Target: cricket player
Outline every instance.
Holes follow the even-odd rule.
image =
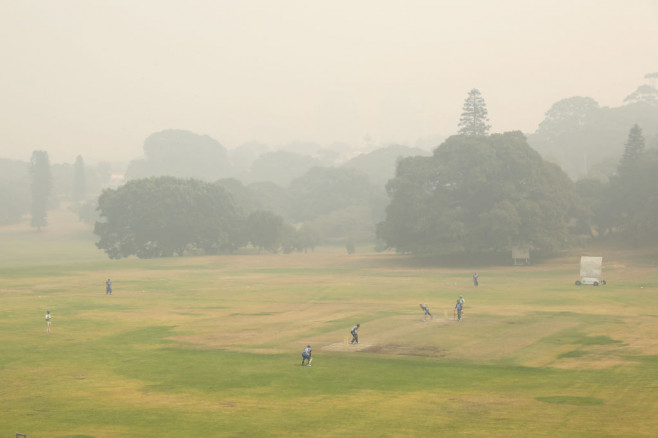
[[[47,312],[45,316],[46,326],[46,332],[49,333],[50,333],[50,329],[52,316],[49,310],[47,310]]]
[[[307,361],[307,365],[305,366],[311,366],[312,356],[312,352],[311,345],[307,345],[307,347],[303,350],[302,355],[302,359],[301,366],[304,366],[305,362],[306,361]]]
[[[420,304],[420,308],[425,311],[424,316],[424,321],[425,321],[427,316],[429,315],[432,320],[433,318],[433,317],[430,312],[428,306],[424,304]]]
[[[459,300],[461,299],[457,299],[455,309],[457,312],[457,320],[460,321],[462,316],[462,312],[463,306],[462,301]]]
[[[353,338],[350,342],[350,344],[359,343],[358,338],[358,329],[360,328],[360,324],[357,323],[356,326],[353,327],[350,332],[351,333]]]

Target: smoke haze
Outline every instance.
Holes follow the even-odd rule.
[[[64,0],[46,1],[3,0],[0,5],[0,49],[3,61],[0,76],[0,157],[27,160],[34,149],[48,150],[52,162],[73,162],[79,153],[87,162],[129,160],[141,156],[144,139],[154,132],[171,128],[186,129],[213,137],[229,149],[252,140],[275,146],[299,140],[327,144],[343,142],[358,148],[367,143],[395,142],[412,146],[420,139],[455,134],[463,101],[470,89],[478,87],[486,101],[493,132],[520,130],[532,133],[553,103],[568,96],[590,96],[604,106],[617,105],[643,82],[644,75],[658,70],[658,2],[650,0],[631,1],[441,1],[419,0],[313,2],[305,0],[202,1],[155,0],[125,1]]]

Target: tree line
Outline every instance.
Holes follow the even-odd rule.
[[[211,182],[181,177],[152,177],[135,179],[116,189],[106,189],[96,201],[95,231],[101,240],[96,244],[114,258],[130,256],[155,257],[198,252],[213,253],[234,251],[246,245],[270,251],[308,250],[319,242],[321,234],[333,236],[354,244],[354,237],[378,239],[379,246],[419,255],[496,252],[522,247],[548,252],[565,247],[581,237],[594,238],[615,233],[635,243],[658,236],[658,224],[654,216],[658,208],[658,150],[647,147],[641,126],[633,125],[623,146],[623,155],[609,179],[583,179],[573,182],[560,167],[545,160],[529,145],[527,136],[519,132],[490,134],[486,104],[480,92],[473,88],[466,98],[459,124],[459,134],[449,138],[435,149],[431,156],[412,156],[398,159],[394,175],[385,185],[385,192],[361,172],[349,167],[331,168],[315,166],[283,187],[266,180],[245,185],[236,178],[225,178]],[[37,228],[46,225],[47,200],[52,181],[46,151],[35,151],[30,164],[32,225]],[[72,200],[85,198],[85,166],[80,156],[74,165]],[[158,144],[151,138],[149,155],[158,158]],[[167,145],[164,155],[179,153]],[[204,138],[204,148],[212,149],[212,142]]]
[[[431,157],[404,158],[399,161],[396,175],[386,186],[390,201],[386,211],[386,219],[377,225],[377,235],[392,249],[419,255],[436,255],[466,253],[503,252],[518,247],[549,253],[568,246],[581,237],[594,238],[615,233],[633,244],[658,239],[658,149],[647,149],[641,127],[635,123],[630,129],[623,153],[614,173],[607,179],[581,179],[575,184],[560,167],[545,160],[528,144],[526,136],[519,132],[489,135],[489,129],[486,105],[478,90],[473,89],[466,99],[459,125],[459,135],[450,138],[438,147]],[[642,96],[655,96],[641,87]]]
[[[230,253],[245,245],[250,244],[257,248],[275,252],[305,251],[314,246],[313,238],[304,228],[296,229],[271,211],[256,210],[247,215],[236,203],[227,190],[219,183],[211,183],[199,180],[164,176],[133,180],[116,189],[105,189],[99,198],[98,204],[101,220],[95,223],[94,232],[100,237],[96,245],[114,259],[135,255],[140,258],[164,257],[201,252],[207,254]]]

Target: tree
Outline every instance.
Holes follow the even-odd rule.
[[[86,183],[85,166],[82,157],[78,155],[75,162],[74,167],[73,187],[72,192],[72,200],[75,202],[79,202],[84,200],[86,196]]]
[[[631,219],[642,207],[645,190],[641,183],[644,178],[638,170],[643,158],[645,147],[645,141],[640,127],[636,124],[629,131],[627,140],[624,146],[624,152],[618,166],[618,173],[610,178],[611,182],[611,192],[610,196],[613,201],[614,208],[612,209],[615,219],[615,223],[621,228],[633,235],[633,239],[637,238],[634,227],[629,226]]]
[[[650,105],[654,105],[658,104],[658,90],[652,86],[644,84],[638,87],[636,91],[624,99],[624,102],[639,103],[645,103]]]
[[[294,245],[297,250],[302,251],[306,253],[310,248],[312,251],[319,242],[319,237],[318,232],[311,224],[305,223],[296,231],[294,238]]]
[[[40,231],[42,226],[47,225],[47,212],[48,200],[52,187],[52,176],[50,166],[48,153],[45,151],[35,151],[32,153],[30,165],[31,189],[31,206],[30,210],[31,216],[31,226],[36,228]]]
[[[490,127],[487,123],[488,121],[488,113],[485,102],[479,90],[477,89],[472,89],[465,100],[459,123],[459,134],[469,136],[488,135]]]
[[[649,242],[658,236],[658,218],[655,213],[658,209],[658,152],[655,148],[644,152],[641,159],[634,160],[630,166],[628,162],[620,168],[619,174],[610,179],[610,208],[615,214],[615,223],[622,236],[634,245],[638,245],[642,242]]]
[[[610,178],[610,210],[614,212],[615,223],[618,229],[635,245],[651,236],[658,236],[658,221],[655,214],[658,203],[658,153],[655,149],[645,150],[645,142],[641,129],[638,125],[634,125],[629,132],[624,148],[624,152],[618,167],[618,174]]]
[[[93,226],[96,222],[101,220],[98,209],[98,198],[94,198],[80,203],[77,211],[79,220],[84,223]]]
[[[21,184],[16,182],[11,182],[0,179],[0,226],[19,222],[24,214],[29,212],[29,203],[25,200],[29,199],[29,192],[25,184]]]
[[[287,151],[280,150],[265,153],[258,157],[252,164],[250,173],[248,177],[249,182],[257,182],[268,181],[273,182],[282,187],[287,187],[290,182],[306,173],[311,168],[321,164],[319,160],[309,156]]]
[[[573,182],[556,166],[546,162],[528,146],[525,137],[519,131],[482,137],[453,136],[436,149],[432,157],[416,157],[401,159],[395,176],[386,186],[391,200],[386,210],[386,219],[377,226],[378,237],[398,251],[424,255],[507,251],[516,246],[548,251],[564,246],[569,240],[568,223],[576,204]]]
[[[260,205],[258,209],[270,211],[278,215],[282,216],[286,221],[294,221],[294,209],[295,201],[290,194],[288,190],[280,186],[273,182],[264,181],[249,184],[247,187],[253,195],[254,201]]]
[[[352,168],[360,171],[366,174],[371,182],[379,187],[383,188],[388,181],[395,176],[395,172],[397,161],[400,157],[419,156],[427,156],[432,154],[424,149],[399,145],[391,145],[377,149],[371,152],[362,154],[355,157],[344,163],[341,167],[346,168]]]
[[[141,258],[167,257],[175,254],[182,255],[188,250],[193,251],[200,250],[206,253],[229,252],[244,244],[241,233],[242,215],[224,188],[216,184],[191,179],[185,180],[172,177],[153,177],[148,179],[134,180],[116,189],[106,189],[98,199],[101,221],[95,223],[94,231],[100,238],[96,245],[114,259],[136,255]]]
[[[30,212],[30,168],[29,163],[23,161],[4,159],[0,158],[0,225],[4,225],[19,222],[24,215]]]
[[[264,209],[261,202],[250,188],[244,186],[239,179],[231,178],[217,180],[215,183],[225,188],[231,196],[236,205],[247,215],[254,211]]]
[[[149,136],[144,142],[144,148],[145,159],[134,160],[130,163],[126,172],[126,178],[131,179],[165,175],[186,178],[195,178],[207,181],[212,181],[230,176],[232,171],[227,151],[217,140],[205,135],[199,135],[189,131],[172,129],[155,133]]]
[[[645,140],[640,127],[636,124],[629,130],[628,138],[625,144],[624,152],[620,166],[624,166],[624,163],[628,164],[631,162],[637,161],[642,155],[645,149]]]
[[[270,211],[253,211],[247,218],[246,223],[246,235],[251,244],[258,249],[263,249],[276,253],[283,246],[289,245],[295,230],[291,225],[287,223],[279,216]]]
[[[295,219],[301,221],[311,220],[338,210],[357,205],[370,207],[373,212],[373,216],[381,216],[386,203],[386,198],[384,190],[371,184],[366,174],[352,168],[336,168],[314,167],[300,177],[291,182],[288,190],[296,205]]]
[[[650,145],[658,138],[658,101],[652,104],[646,99],[641,101],[634,99],[622,106],[613,108],[600,106],[596,101],[587,97],[572,97],[555,103],[550,109],[534,134],[529,136],[529,144],[542,154],[546,159],[559,164],[572,178],[577,179],[587,175],[601,163],[611,162],[616,164],[610,167],[611,172],[604,176],[608,177],[616,170],[616,166],[623,151],[624,142],[628,134],[628,127],[637,124],[644,128],[644,134]]]
[[[588,97],[578,97],[578,96],[560,100],[552,105],[550,109],[546,112],[544,120],[540,124],[535,135],[543,136],[547,142],[554,143],[558,143],[566,141],[586,128],[588,123],[599,108],[599,104],[594,100]]]

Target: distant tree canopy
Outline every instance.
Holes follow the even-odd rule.
[[[641,128],[636,124],[630,129],[625,146],[624,153],[620,161],[618,173],[610,178],[609,193],[602,193],[603,199],[598,203],[605,203],[613,217],[612,224],[629,240],[636,245],[643,241],[658,238],[658,172],[658,149],[645,149],[645,142]]]
[[[394,176],[398,157],[430,154],[425,150],[397,145],[388,146],[353,158],[340,167],[333,167],[337,160],[350,155],[349,145],[336,144],[324,149],[317,144],[297,142],[285,145],[283,150],[269,151],[267,146],[259,143],[248,143],[230,151],[229,170],[221,174],[222,165],[211,166],[213,171],[207,171],[207,165],[217,161],[224,161],[224,149],[219,143],[209,137],[180,130],[170,130],[156,133],[147,138],[144,145],[146,158],[131,162],[126,174],[127,179],[160,176],[192,177],[217,182],[228,190],[246,215],[258,210],[269,211],[292,223],[308,223],[316,233],[315,239],[346,239],[335,233],[354,229],[353,237],[358,241],[371,238],[374,234],[375,223],[381,220],[386,203],[385,183]],[[85,211],[84,218],[94,217]],[[349,224],[350,219],[360,223]]]
[[[42,226],[47,225],[47,210],[49,197],[52,189],[52,176],[49,158],[47,151],[37,151],[35,150],[32,155],[30,165],[31,191],[31,206],[30,210],[31,216],[31,226],[40,230]]]
[[[279,151],[267,152],[263,154],[252,163],[251,172],[248,178],[250,182],[261,182],[266,181],[273,182],[282,187],[287,187],[291,181],[301,176],[311,168],[320,165],[320,161],[312,157],[293,152]]]
[[[452,136],[436,149],[432,157],[414,157],[400,160],[395,178],[388,183],[387,190],[391,201],[386,210],[386,219],[377,226],[378,236],[389,246],[401,252],[409,252],[420,255],[471,253],[508,250],[515,246],[550,251],[565,245],[569,239],[567,223],[577,203],[573,183],[557,166],[543,161],[539,155],[529,147],[524,136],[519,131],[485,137]]]
[[[357,205],[383,209],[386,203],[385,192],[371,184],[367,175],[354,169],[346,168],[332,168],[314,167],[304,175],[292,181],[289,187],[289,192],[296,204],[296,219],[302,221],[311,219],[351,206]]]
[[[267,152],[270,148],[266,145],[258,142],[247,142],[235,148],[228,150],[229,158],[234,168],[236,175],[246,175],[250,170],[253,162],[261,155]]]
[[[85,199],[86,195],[86,175],[84,161],[82,157],[78,155],[75,162],[74,167],[73,183],[72,194],[72,200],[75,202],[79,202]]]
[[[658,104],[658,89],[646,84],[641,86],[633,93],[625,98],[623,102],[638,103],[646,103],[652,105]]]
[[[249,241],[255,248],[262,249],[272,252],[277,252],[283,247],[285,252],[289,252],[287,246],[296,230],[291,225],[287,223],[279,216],[271,212],[259,210],[251,213],[246,220],[246,236]]]
[[[294,221],[294,201],[288,190],[272,182],[266,181],[248,184],[247,186],[256,201],[260,205],[257,209],[270,211],[282,217],[288,221]]]
[[[567,141],[575,135],[578,136],[585,128],[587,124],[594,116],[599,107],[598,103],[594,100],[588,97],[572,97],[558,101],[553,105],[546,114],[544,120],[540,123],[537,133],[543,135],[547,141],[557,144]]]
[[[0,158],[0,225],[5,225],[15,223],[20,221],[22,217],[30,211],[30,175],[28,163],[21,161],[5,159]]]
[[[626,104],[617,108],[600,107],[596,101],[587,97],[573,97],[559,101],[552,106],[535,132],[528,139],[529,144],[538,151],[548,160],[556,163],[574,179],[586,176],[595,165],[611,160],[616,162],[624,149],[624,141],[628,132],[628,127],[637,124],[643,127],[645,137],[650,145],[658,144],[658,100],[653,99],[658,93],[653,87],[643,86],[626,99]]]
[[[371,152],[359,155],[344,163],[341,167],[346,168],[352,168],[361,171],[367,175],[371,183],[383,189],[388,180],[394,177],[398,159],[411,156],[429,156],[431,153],[423,149],[416,148],[400,145],[390,145],[385,147],[377,149]]]
[[[106,189],[98,199],[99,220],[95,224],[94,231],[100,238],[96,245],[114,259],[135,255],[141,258],[165,257],[202,251],[207,254],[231,252],[250,243],[260,250],[275,252],[305,251],[317,244],[317,235],[306,225],[297,230],[276,213],[257,209],[245,214],[225,187],[230,187],[233,191],[249,198],[248,191],[236,180],[225,180],[220,183],[210,183],[198,180],[169,177],[153,177],[146,179],[133,180],[116,189]],[[87,204],[83,204],[85,215],[91,217]]]
[[[226,149],[220,143],[208,136],[200,135],[184,130],[165,130],[151,135],[144,142],[145,159],[135,160],[130,163],[126,173],[126,178],[131,179],[155,176],[174,176],[184,178],[194,178],[211,181],[230,176],[232,172]]]
[[[149,258],[181,255],[187,250],[202,250],[207,253],[230,252],[243,244],[241,214],[226,190],[219,185],[195,180],[185,180],[172,177],[155,177],[146,179],[130,181],[117,189],[106,189],[98,199],[101,221],[96,223],[94,231],[100,238],[96,245],[107,253],[110,258],[118,258],[135,255],[141,258]]]
[[[254,183],[244,186],[236,179],[224,179],[217,182],[228,190],[238,205],[248,214],[258,211],[270,212],[289,222],[307,225],[303,242],[309,242],[308,236],[314,245],[320,239],[325,242],[341,241],[350,236],[359,241],[373,240],[375,223],[382,220],[387,201],[384,189],[373,185],[366,175],[352,168],[326,168],[314,167],[302,176],[292,181],[287,190],[271,182]],[[295,243],[294,248],[306,249],[310,245]],[[267,247],[260,245],[261,250]]]
[[[487,108],[483,97],[478,89],[472,89],[465,100],[462,112],[458,126],[460,135],[471,136],[477,136],[488,135],[490,127],[487,122],[489,121]]]
[[[254,191],[248,187],[242,184],[242,182],[234,178],[227,178],[216,181],[217,184],[225,188],[232,197],[237,206],[247,215],[251,212],[264,209],[260,200]]]
[[[29,213],[29,192],[25,184],[18,184],[0,179],[0,225],[6,225],[19,222],[24,214]]]

